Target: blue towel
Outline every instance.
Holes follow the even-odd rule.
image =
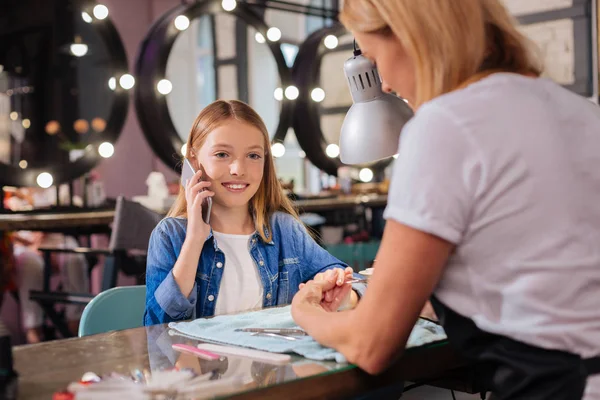
[[[333,349],[322,346],[309,336],[295,336],[300,340],[292,341],[280,338],[265,336],[252,336],[247,332],[236,332],[235,329],[244,328],[299,328],[294,322],[290,313],[291,305],[286,307],[274,308],[234,315],[223,315],[208,319],[198,319],[187,322],[174,322],[169,324],[172,333],[208,342],[245,347],[278,353],[295,353],[309,359],[322,361],[327,360],[334,360],[340,363],[346,362],[345,356]],[[414,327],[407,344],[407,348],[420,346],[429,343],[446,340],[447,337],[442,327],[431,322],[420,319]]]

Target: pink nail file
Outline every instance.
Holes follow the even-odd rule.
[[[182,344],[173,344],[172,347],[175,350],[185,353],[191,354],[203,359],[211,361],[217,360],[221,359],[219,355],[205,350],[200,349],[194,346]]]
[[[250,358],[259,361],[272,364],[288,364],[291,360],[291,356],[287,354],[272,353],[268,352],[238,347],[225,346],[207,343],[198,344],[199,349],[222,355]]]

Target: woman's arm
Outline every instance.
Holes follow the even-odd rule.
[[[440,277],[447,259],[453,248],[452,244],[437,237],[409,227],[392,220],[388,220],[378,255],[375,272],[369,282],[369,288],[354,310],[340,313],[328,313],[318,304],[324,290],[330,289],[325,282],[312,282],[304,287],[295,297],[292,304],[293,319],[321,344],[337,349],[351,362],[368,372],[375,374],[384,370],[402,351],[418,316]]]

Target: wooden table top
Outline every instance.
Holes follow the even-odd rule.
[[[4,214],[0,214],[0,231],[35,230],[40,230],[63,229],[84,227],[101,226],[107,227],[114,220],[115,210],[110,210],[88,211],[62,212],[17,213]]]
[[[244,387],[232,390],[232,397],[242,399],[266,399],[345,398],[405,379],[409,380],[428,379],[441,373],[462,366],[463,362],[455,354],[448,344],[440,344],[408,350],[391,369],[376,378],[368,375],[352,365],[308,360],[300,357],[293,357],[290,365],[276,366],[235,357],[224,358],[218,361],[207,361],[173,351],[171,347],[173,343],[198,344],[198,341],[170,334],[167,325],[157,325],[84,337],[14,347],[15,368],[19,376],[19,398],[34,399],[49,399],[54,392],[65,389],[70,382],[79,380],[84,373],[90,371],[101,376],[114,371],[128,376],[133,369],[147,369],[151,371],[175,367],[189,367],[199,372],[217,371],[220,378],[234,374],[244,376]]]

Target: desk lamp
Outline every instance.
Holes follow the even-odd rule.
[[[362,55],[354,42],[354,55],[344,63],[344,71],[353,100],[353,104],[346,115],[341,129],[340,140],[340,159],[345,164],[364,164],[390,157],[397,153],[400,133],[403,127],[413,115],[412,110],[403,99],[396,96],[382,91],[382,83],[375,65]]]

